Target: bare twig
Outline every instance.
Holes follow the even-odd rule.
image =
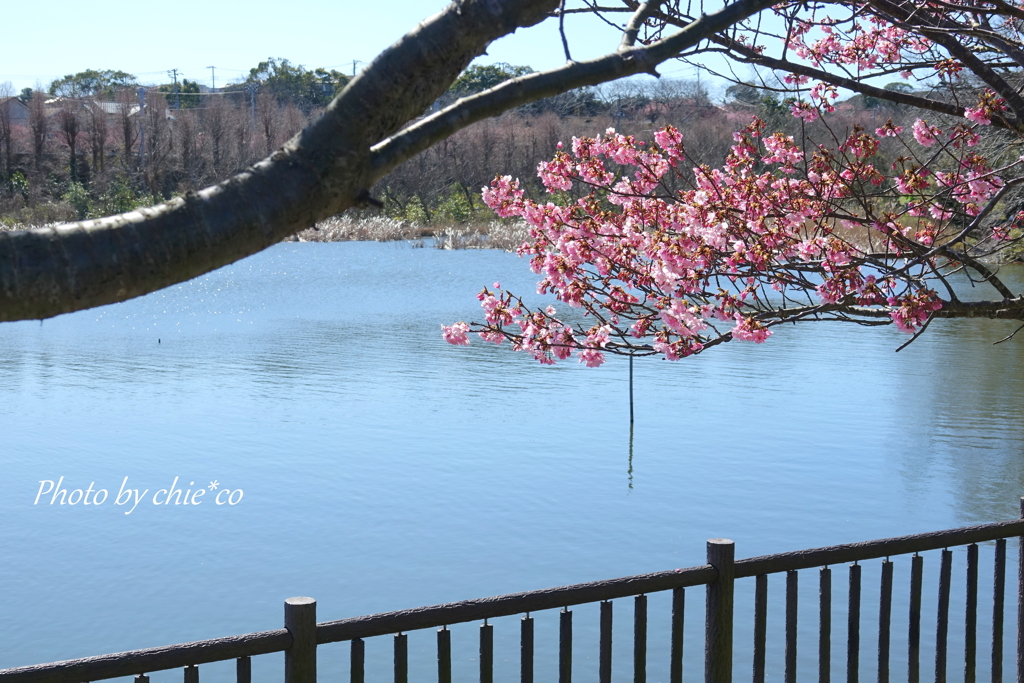
[[[569,46],[564,28],[565,6],[565,0],[561,0],[559,14],[559,30],[566,60],[567,62],[572,63],[573,61],[571,57]]]
[[[930,324],[934,317],[934,311],[913,335],[909,340],[898,347],[894,352],[899,352],[911,344],[923,334]]]
[[[1022,325],[1015,330],[1015,331],[1003,338],[993,342],[993,345],[999,344],[1007,341],[1011,339],[1019,332],[1024,329],[1024,325]]]

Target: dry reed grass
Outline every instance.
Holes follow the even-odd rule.
[[[295,242],[380,241],[414,241],[415,246],[428,246],[428,240],[432,240],[434,248],[442,249],[497,249],[513,251],[528,238],[528,229],[524,222],[506,222],[495,220],[485,223],[457,224],[440,227],[378,216],[364,217],[336,216],[320,222],[313,228],[304,229],[284,241]],[[45,225],[24,225],[0,224],[0,232],[50,227],[58,224],[54,223]]]
[[[303,242],[366,241],[388,241],[415,240],[419,242],[418,246],[426,246],[426,240],[432,239],[434,248],[445,249],[497,249],[513,251],[528,238],[527,226],[524,222],[512,223],[495,220],[485,223],[452,224],[441,227],[377,216],[367,217],[336,216],[320,222],[314,227],[299,232],[287,241]]]

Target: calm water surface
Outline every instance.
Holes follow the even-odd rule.
[[[516,256],[497,252],[415,249],[404,243],[285,244],[196,280],[131,302],[45,321],[0,325],[0,504],[1,668],[276,628],[286,596],[314,595],[322,620],[703,563],[706,538],[732,537],[739,557],[1014,518],[1024,485],[1024,340],[992,346],[1015,326],[985,321],[939,323],[905,351],[892,352],[906,337],[894,331],[825,324],[782,329],[764,346],[733,343],[677,364],[645,358],[635,363],[637,416],[631,454],[625,358],[591,371],[572,362],[550,367],[478,341],[468,348],[450,347],[439,336],[439,323],[480,318],[474,294],[497,279],[514,292],[533,292],[534,277]],[[50,505],[51,495],[36,497],[42,481],[63,479],[64,488],[108,489],[103,505]],[[592,608],[576,607],[580,680],[596,678]],[[517,678],[516,625],[498,620],[498,679]],[[152,505],[152,495],[177,479],[183,491],[208,487],[200,505]],[[430,680],[432,635],[413,634],[410,656],[415,678]],[[474,625],[456,628],[458,671],[473,676]],[[348,651],[341,645],[322,648],[321,670],[343,675]],[[662,601],[652,598],[651,659],[663,651]],[[149,494],[134,510],[114,503],[124,478]],[[701,678],[701,637],[687,634],[687,677]],[[281,672],[279,655],[254,661],[255,676],[270,681]],[[214,494],[223,489],[245,492],[238,505],[215,505]],[[538,643],[556,628],[557,615],[538,615]],[[367,644],[372,663],[387,655],[391,642],[379,638]],[[631,662],[625,631],[616,654],[617,667]],[[225,679],[231,668],[208,666],[203,681]],[[631,612],[624,601],[616,626],[627,628]],[[651,663],[651,681],[664,678],[663,665]],[[803,654],[812,655],[815,635],[808,630]],[[538,664],[538,676],[554,675],[553,663]],[[181,672],[165,672],[153,681],[178,681]],[[701,593],[694,589],[691,608],[699,616]],[[804,579],[811,608],[814,575]],[[769,665],[781,672],[781,650]]]

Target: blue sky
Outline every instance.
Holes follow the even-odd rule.
[[[52,79],[87,69],[120,69],[134,74],[144,83],[170,82],[167,71],[176,67],[184,77],[210,86],[212,64],[218,86],[243,77],[250,67],[269,57],[281,57],[310,68],[327,67],[351,73],[353,59],[363,65],[421,21],[446,6],[445,0],[390,0],[386,2],[306,0],[251,0],[243,4],[209,0],[180,0],[175,3],[128,3],[118,0],[97,0],[84,6],[80,0],[49,0],[44,6],[29,2],[7,3],[3,11],[5,48],[0,63],[0,83],[10,81],[18,90],[41,83],[45,88]],[[481,61],[526,64],[539,70],[560,65],[564,60],[556,22],[550,21],[495,43]],[[618,36],[592,17],[576,15],[566,21],[574,59],[587,59],[615,49]],[[666,74],[676,77],[693,77],[693,69],[682,65],[667,65]]]

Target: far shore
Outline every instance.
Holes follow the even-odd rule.
[[[441,249],[497,249],[514,252],[528,237],[526,223],[495,220],[454,224],[426,224],[377,216],[365,217],[342,216],[331,217],[297,233],[283,241],[290,242],[390,241],[410,241],[419,242],[418,246],[427,246],[426,240],[432,240],[432,246]],[[0,223],[0,232],[13,231],[55,226],[61,224],[35,225],[13,225]]]

